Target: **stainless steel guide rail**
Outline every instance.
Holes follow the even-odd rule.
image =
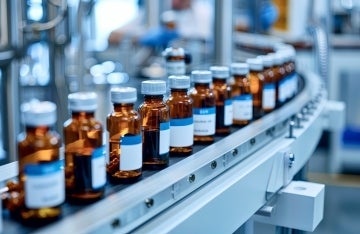
[[[326,92],[318,76],[310,73],[304,73],[305,86],[302,91],[292,100],[280,108],[245,127],[166,168],[136,183],[108,196],[92,205],[86,206],[50,225],[40,229],[36,229],[35,233],[106,233],[153,232],[158,233],[195,231],[210,231],[233,232],[267,202],[269,195],[275,194],[282,186],[286,185],[308,160],[321,136],[322,128],[321,114],[326,103]],[[278,160],[286,160],[290,153],[303,156],[296,158],[294,165],[288,169],[281,169],[281,176],[274,176],[274,162]],[[292,120],[299,113],[303,113],[303,118],[298,120],[301,125],[294,126]],[[197,223],[203,219],[206,225]],[[0,171],[1,181],[5,177]],[[288,132],[291,124],[291,133]],[[220,222],[218,217],[223,217]]]

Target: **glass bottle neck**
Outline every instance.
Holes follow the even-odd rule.
[[[164,96],[162,95],[144,95],[144,100],[147,101],[162,101]]]
[[[210,83],[196,83],[194,84],[195,88],[210,88]]]
[[[134,103],[115,103],[113,104],[114,110],[115,112],[130,111],[134,109]]]
[[[213,80],[213,84],[218,84],[222,85],[227,83],[227,79],[219,78],[215,78],[214,76]]]
[[[177,93],[178,94],[186,94],[188,90],[187,89],[183,89],[171,88],[171,93],[173,94]]]
[[[90,112],[78,111],[72,111],[72,118],[75,119],[83,119],[94,118],[95,115],[94,112]]]
[[[50,131],[50,126],[44,125],[40,126],[25,126],[25,130],[27,134],[33,134],[39,136],[47,135],[45,134]]]
[[[238,82],[242,82],[246,79],[248,79],[248,76],[246,75],[240,75],[234,74],[233,76],[235,81]]]

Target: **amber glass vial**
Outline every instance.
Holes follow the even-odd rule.
[[[263,86],[264,80],[263,69],[263,65],[261,60],[257,58],[252,58],[245,61],[249,64],[250,73],[249,71],[250,88],[253,98],[253,119],[257,119],[263,116],[264,112],[263,111],[262,103],[263,93]]]
[[[231,75],[233,78],[233,82],[232,86],[231,93],[233,104],[233,125],[242,127],[250,123],[253,118],[253,101],[252,94],[250,89],[249,70],[249,65],[246,63],[231,63]]]
[[[211,87],[212,79],[212,75],[210,71],[206,70],[196,70],[191,73],[192,80],[194,84],[194,89],[191,90],[190,96],[193,100],[193,108],[194,130],[194,143],[203,144],[209,144],[214,142],[215,131],[216,123],[216,117],[215,96],[213,91]]]
[[[19,217],[25,224],[36,225],[46,224],[59,218],[62,212],[61,205],[65,199],[65,188],[63,164],[63,160],[60,160],[60,154],[61,140],[59,134],[50,129],[56,123],[56,105],[51,102],[31,102],[21,105],[22,119],[26,131],[19,135],[17,145],[18,151],[19,173],[19,188],[20,188],[18,200],[19,209],[15,215]]]
[[[113,111],[107,116],[107,124],[109,152],[108,151],[109,158],[107,161],[107,174],[111,183],[132,183],[140,179],[142,175],[142,139],[140,115],[134,108],[134,104],[137,99],[137,89],[130,87],[122,87],[120,88],[112,88],[110,92],[111,97],[111,101],[113,104]]]
[[[143,168],[155,170],[164,168],[168,166],[169,160],[170,138],[170,115],[169,108],[163,100],[166,89],[166,85],[165,81],[159,80],[149,80],[141,82],[141,92],[144,96],[144,101],[139,105],[138,111],[141,117],[141,123],[143,142]]]
[[[169,76],[170,95],[166,103],[169,107],[170,111],[170,156],[186,156],[191,154],[193,149],[193,133],[194,129],[193,122],[193,102],[188,94],[188,90],[190,87],[190,80],[189,76]]]
[[[163,57],[165,58],[166,66],[166,71],[168,76],[173,75],[185,75],[186,71],[185,58],[185,52],[183,48],[167,47],[163,52]]]
[[[276,83],[276,106],[277,108],[281,106],[285,103],[286,99],[285,94],[285,79],[286,71],[283,65],[284,63],[284,57],[279,53],[271,53],[271,54],[273,57],[274,66],[273,67]]]
[[[231,87],[228,83],[229,77],[229,68],[225,66],[213,66],[209,68],[211,69],[213,86],[212,88],[215,96],[216,108],[216,134],[221,135],[228,135],[231,131],[231,126],[233,122],[233,109],[231,95]]]
[[[276,105],[276,94],[275,75],[273,69],[273,57],[270,55],[265,55],[263,56],[258,56],[258,58],[262,60],[263,64],[264,83],[263,85],[262,106],[264,113],[268,113],[274,110]]]
[[[105,155],[105,151],[102,140],[103,130],[102,124],[95,118],[95,113],[97,106],[97,95],[93,92],[80,92],[68,94],[68,99],[69,109],[71,113],[71,118],[66,121],[63,128],[65,151],[65,164],[66,192],[67,198],[70,202],[79,203],[86,203],[95,201],[99,199],[103,196],[106,182]]]
[[[288,68],[290,72],[291,79],[291,88],[292,92],[290,94],[290,99],[291,99],[297,95],[298,91],[298,77],[296,71],[296,66],[295,59],[296,53],[294,48],[292,48],[288,50],[289,59]]]

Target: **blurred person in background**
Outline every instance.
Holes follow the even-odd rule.
[[[162,13],[160,26],[156,28],[146,28],[144,2],[143,0],[139,0],[138,3],[140,11],[138,17],[127,24],[111,32],[108,38],[109,45],[117,45],[125,38],[130,38],[133,43],[136,44],[153,47],[159,46],[166,47],[171,40],[178,39],[194,39],[206,41],[211,40],[213,25],[213,7],[209,0],[171,0],[171,10]]]

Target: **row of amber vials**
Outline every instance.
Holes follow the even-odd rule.
[[[105,151],[102,140],[103,130],[101,123],[95,119],[95,111],[97,107],[97,95],[91,91],[82,93],[73,93],[68,96],[71,118],[64,123],[65,167],[64,171],[64,160],[60,152],[62,144],[59,134],[52,129],[56,121],[56,105],[51,102],[32,101],[21,106],[22,122],[25,126],[25,131],[20,134],[18,141],[19,183],[11,187],[11,194],[6,204],[12,216],[25,224],[39,226],[58,219],[62,214],[61,206],[66,199],[71,202],[91,202],[97,200],[103,195],[106,182],[105,161]]]
[[[60,137],[51,127],[56,121],[56,105],[50,102],[32,102],[21,105],[22,119],[26,131],[21,133],[18,139],[19,173],[19,184],[10,188],[18,193],[6,205],[14,216],[31,225],[47,223],[58,218],[61,214],[61,205],[67,196],[69,201],[91,202],[103,197],[106,181],[105,158],[107,154],[106,167],[107,174],[111,182],[134,182],[142,176],[142,168],[159,169],[166,167],[169,162],[169,154],[180,155],[191,155],[194,141],[200,143],[211,143],[215,133],[228,133],[228,127],[232,124],[242,126],[246,125],[254,118],[258,118],[265,112],[269,112],[296,94],[296,81],[294,77],[295,70],[292,53],[280,54],[260,58],[247,60],[247,63],[232,63],[231,68],[232,83],[227,85],[229,69],[225,67],[211,67],[209,71],[192,71],[194,87],[189,93],[190,83],[188,76],[169,76],[170,96],[165,103],[163,99],[167,89],[164,81],[143,81],[141,91],[144,96],[144,101],[136,111],[133,107],[137,97],[136,89],[130,87],[112,89],[110,95],[115,109],[108,116],[106,126],[108,134],[108,152],[104,149],[102,139],[103,127],[95,118],[94,113],[97,107],[97,98],[95,93],[76,93],[68,95],[71,118],[64,123],[65,167],[60,155],[61,141]]]

